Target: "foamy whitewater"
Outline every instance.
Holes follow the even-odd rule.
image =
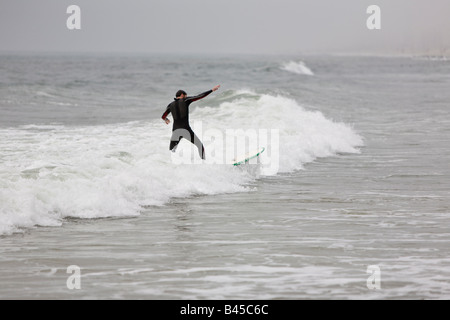
[[[139,215],[143,207],[166,204],[172,198],[235,192],[247,192],[248,183],[259,177],[229,165],[212,164],[200,165],[176,165],[167,150],[168,128],[159,120],[151,120],[112,125],[67,127],[62,125],[29,125],[0,130],[2,156],[0,206],[0,231],[7,234],[31,226],[59,226],[66,217],[87,218],[114,217]],[[228,128],[245,129],[279,129],[279,139],[276,150],[271,150],[270,139],[266,139],[267,151],[262,156],[276,159],[276,170],[262,170],[259,174],[264,175],[297,170],[318,158],[330,156],[345,152],[358,153],[357,147],[363,145],[361,137],[347,125],[329,120],[319,111],[307,111],[292,99],[247,91],[225,92],[228,98],[217,107],[213,108],[207,106],[195,109],[191,118],[206,119],[203,131],[210,129],[218,130],[225,135]],[[207,143],[212,137],[205,141],[208,159],[224,152],[224,144]],[[179,147],[187,152],[194,147],[185,142]],[[208,162],[221,163],[218,158]]]
[[[450,222],[450,114],[450,64],[447,60],[411,57],[251,56],[66,55],[2,55],[0,64],[0,299],[427,299],[450,299]],[[190,124],[205,145],[207,160],[201,161],[195,147],[183,140],[174,154],[169,151],[171,128],[160,117],[178,89],[185,89],[191,96],[208,90],[220,83],[222,89],[191,105]],[[68,266],[79,266],[81,274],[81,290],[68,289]],[[233,159],[264,147],[262,155],[245,166],[233,167]]]

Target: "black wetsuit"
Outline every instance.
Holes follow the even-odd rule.
[[[195,134],[191,128],[189,124],[189,107],[191,103],[199,100],[207,96],[214,91],[210,90],[194,97],[187,97],[183,99],[175,98],[173,102],[168,105],[166,110],[162,116],[162,119],[165,120],[169,113],[172,113],[173,119],[173,131],[170,144],[170,150],[174,151],[183,137],[192,143],[197,146],[201,159],[205,159],[205,152],[204,147],[199,138]]]

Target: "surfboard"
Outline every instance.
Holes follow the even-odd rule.
[[[245,156],[238,159],[234,159],[233,162],[233,166],[238,166],[246,163],[255,158],[256,158],[262,154],[265,150],[265,148],[263,147],[257,151],[247,153]]]

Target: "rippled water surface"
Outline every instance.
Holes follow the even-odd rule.
[[[0,56],[0,298],[100,299],[450,299],[450,217],[450,64],[446,61],[405,58],[305,56],[301,57],[172,57],[140,56]],[[277,173],[254,165],[240,169],[214,163],[174,165],[167,149],[171,131],[159,119],[176,89],[187,88],[194,95],[221,83],[222,90],[197,103],[191,114],[191,121],[201,121],[203,130],[236,128],[275,129],[279,134],[279,155],[270,144],[266,156],[278,157]],[[67,267],[74,265],[81,269],[81,290],[69,290]],[[379,289],[370,290],[373,266],[379,270]],[[218,150],[217,141],[208,141],[207,150]]]

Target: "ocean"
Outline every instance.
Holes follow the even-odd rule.
[[[69,54],[2,54],[0,60],[0,299],[151,299],[155,300],[260,299],[450,299],[450,61],[426,57],[310,55],[284,56],[241,55]],[[183,140],[175,154],[169,151],[171,129],[160,118],[179,88],[194,96],[221,84],[220,90],[191,105],[191,126],[205,144],[207,159],[202,162],[191,144]],[[260,157],[241,167],[232,166],[233,158],[261,146],[267,148]]]

